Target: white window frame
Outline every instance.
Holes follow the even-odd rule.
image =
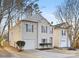
[[[33,25],[31,24],[26,24],[26,32],[33,32]]]

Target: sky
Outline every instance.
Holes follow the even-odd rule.
[[[39,0],[38,5],[39,3],[39,7],[42,12],[42,14],[49,22],[53,21],[53,24],[57,24],[58,23],[57,19],[55,19],[54,13],[56,10],[57,6],[62,4],[64,1],[65,0]]]
[[[54,13],[56,10],[57,6],[62,4],[64,0],[39,0],[38,2],[40,10],[41,10],[42,14],[49,22],[53,21],[53,24],[57,24],[58,23],[57,19],[55,19]],[[5,23],[5,22],[4,21],[4,23]],[[2,22],[2,24],[3,24],[3,23]]]

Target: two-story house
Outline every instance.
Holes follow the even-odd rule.
[[[53,48],[53,32],[51,24],[41,15],[39,14],[35,14],[25,19],[22,19],[17,22],[15,26],[12,27],[9,31],[9,37],[10,45],[16,47],[16,42],[20,40],[25,41],[25,44],[24,49],[34,49],[39,48],[37,49],[44,48]]]

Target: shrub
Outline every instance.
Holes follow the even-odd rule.
[[[75,51],[77,49],[73,48],[68,48],[68,50],[74,50]]]
[[[22,50],[22,49],[25,45],[25,41],[17,41],[16,43],[20,50],[21,52]]]
[[[3,42],[3,37],[1,35],[0,38],[0,47],[1,45],[2,40]]]

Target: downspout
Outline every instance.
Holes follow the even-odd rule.
[[[68,44],[69,44],[68,41],[68,35],[66,33],[67,43],[67,49],[69,47]]]
[[[37,50],[38,48],[38,22],[37,24]]]

